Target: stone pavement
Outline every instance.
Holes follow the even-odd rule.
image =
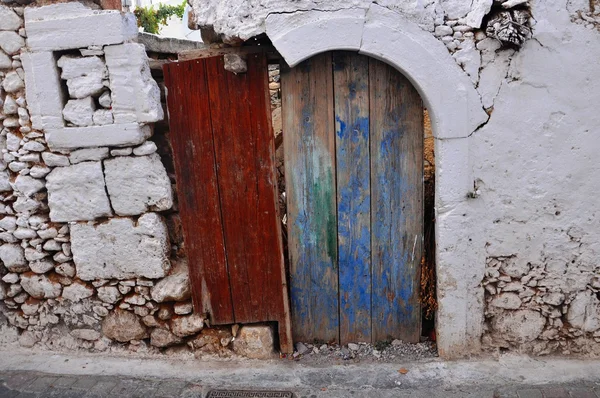
[[[0,351],[0,398],[22,398],[129,397],[152,398],[168,397],[205,398],[210,389],[263,390],[293,391],[296,398],[540,398],[600,398],[600,360],[586,359],[546,358],[511,355],[475,360],[447,361],[436,359],[407,362],[350,363],[346,361],[338,361],[326,364],[315,364],[284,360],[257,360],[151,356],[140,357],[91,354],[67,355],[54,352]]]
[[[203,398],[211,388],[200,383],[174,379],[170,380],[133,378],[110,376],[80,375],[68,375],[52,374],[29,371],[0,372],[0,398],[75,398],[79,397],[92,398],[120,397],[125,398],[190,398],[194,397]],[[499,387],[478,385],[449,388],[425,386],[421,389],[410,388],[404,389],[400,386],[388,389],[366,389],[324,388],[313,390],[300,387],[292,389],[297,398],[336,397],[404,397],[453,398],[471,397],[476,398],[600,398],[600,384],[583,382],[560,385],[550,385],[534,386],[514,385]]]

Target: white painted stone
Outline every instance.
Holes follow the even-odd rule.
[[[113,124],[114,120],[113,114],[111,110],[103,109],[99,109],[94,112],[93,117],[93,121],[95,125],[102,125]]]
[[[16,33],[12,31],[0,31],[0,47],[6,54],[12,55],[18,53],[21,48],[25,46],[25,40],[21,36]]]
[[[0,5],[0,31],[15,31],[19,29],[22,24],[22,20],[12,9],[7,7],[3,5]]]
[[[57,167],[46,177],[48,194],[48,202],[50,209],[50,219],[55,222],[63,222],[85,220],[93,220],[97,218],[111,216],[112,212],[105,189],[104,178],[100,162],[86,162],[67,167]]]
[[[40,275],[32,273],[26,273],[21,276],[21,285],[26,292],[31,296],[38,299],[49,299],[59,297],[62,290],[62,286],[61,284],[50,279],[44,275]]]
[[[17,176],[13,185],[13,190],[20,192],[24,195],[29,197],[43,189],[45,185],[43,181],[38,179],[33,178],[29,176],[22,175]]]
[[[63,3],[41,7],[26,7],[25,12],[25,28],[27,32],[27,45],[33,51],[52,51],[88,47],[94,45],[101,45],[117,44],[135,38],[137,34],[137,24],[134,16],[128,13],[122,14],[118,11],[110,10],[99,11],[90,9],[79,3]]]
[[[58,236],[58,231],[53,227],[46,229],[37,231],[38,235],[41,239],[50,239],[54,238]]]
[[[70,163],[75,164],[80,163],[86,161],[98,161],[107,158],[109,154],[109,150],[105,146],[100,148],[89,148],[77,150],[70,153],[69,157]]]
[[[132,146],[140,144],[150,137],[151,133],[150,126],[143,126],[136,123],[128,124],[115,124],[102,126],[78,127],[46,130],[46,140],[50,149],[55,150],[61,149],[70,150],[80,148],[84,148],[108,146]]]
[[[43,248],[46,251],[51,251],[56,252],[62,250],[61,244],[58,242],[54,240],[48,240],[48,241],[44,243]]]
[[[508,309],[518,309],[521,305],[521,300],[518,295],[519,294],[513,293],[502,293],[494,298],[490,304],[491,305],[499,308]]]
[[[56,154],[49,152],[46,152],[42,153],[42,158],[47,166],[54,167],[69,166],[70,164],[69,159],[68,157],[64,155]]]
[[[63,276],[69,277],[71,278],[75,276],[76,272],[74,265],[71,263],[66,262],[64,263],[58,264],[55,269],[56,273]]]
[[[133,154],[137,156],[140,156],[149,155],[156,152],[157,151],[157,147],[155,143],[151,141],[146,141],[146,142],[139,146],[133,149]]]
[[[110,304],[114,304],[118,302],[122,296],[117,287],[113,286],[102,286],[97,289],[98,298],[104,302]]]
[[[26,247],[24,251],[25,257],[26,260],[30,262],[40,260],[48,256],[48,253],[42,252],[40,247],[40,251],[30,247]]]
[[[23,145],[23,149],[27,151],[36,152],[41,152],[45,150],[47,148],[42,143],[35,141],[28,141]]]
[[[292,66],[297,64],[305,59],[307,55],[338,49],[356,50],[360,48],[366,10],[362,9],[349,9],[332,12],[323,12],[315,11],[286,14],[271,14],[266,20],[266,28],[271,39],[287,62]],[[307,40],[307,37],[327,37],[327,40]]]
[[[4,51],[0,50],[0,70],[5,69],[9,69],[13,67],[12,64],[12,60]]]
[[[12,115],[17,114],[18,110],[18,106],[16,102],[11,95],[7,95],[4,100],[3,111],[5,115]]]
[[[592,292],[585,291],[578,294],[569,306],[566,318],[572,327],[578,328],[586,332],[593,332],[600,329],[600,300],[598,300]]]
[[[0,192],[12,191],[12,187],[10,183],[10,180],[8,171],[4,170],[0,172]]]
[[[89,96],[98,96],[105,88],[103,77],[100,73],[91,73],[87,75],[70,79],[66,82],[69,94],[71,98],[85,98]]]
[[[441,6],[445,13],[448,19],[458,19],[466,16],[469,12],[471,8],[471,2],[462,0],[440,0]]]
[[[99,96],[98,101],[101,107],[109,109],[112,105],[112,101],[110,91],[106,90],[108,91],[105,91]]]
[[[77,281],[72,284],[64,288],[62,294],[63,298],[72,302],[78,302],[86,298],[91,297],[94,293],[94,289],[90,286],[81,282]]]
[[[13,133],[8,133],[6,137],[6,148],[10,151],[17,151],[20,147],[21,142],[21,138],[16,135]]]
[[[146,52],[143,45],[135,43],[128,43],[121,45],[104,47],[105,57],[110,76],[110,86],[114,119],[116,123],[128,123],[135,122],[144,123],[155,122],[163,119],[164,115],[160,99],[160,91],[156,82],[151,75]]]
[[[459,50],[454,53],[453,56],[456,61],[470,77],[474,85],[477,85],[479,78],[479,74],[481,63],[481,56],[475,47],[475,43],[473,39],[467,39],[462,42]]]
[[[21,58],[25,72],[26,93],[28,106],[31,118],[32,128],[36,129],[55,128],[64,127],[64,122],[62,114],[64,102],[64,97],[61,85],[59,72],[52,52],[31,53],[27,52],[21,54]]]
[[[0,221],[0,228],[1,228],[6,231],[14,231],[16,228],[16,217],[12,216],[4,216]]]
[[[44,166],[38,165],[34,165],[36,166],[31,167],[29,175],[35,178],[43,178],[52,170],[49,168]]]
[[[19,227],[13,232],[13,236],[17,237],[16,238],[21,240],[26,239],[33,239],[37,237],[37,235],[36,231],[32,230],[33,229]]]
[[[487,15],[490,11],[494,0],[474,0],[471,6],[471,9],[467,15],[465,21],[467,25],[473,28],[478,29],[481,27],[482,21],[485,15]]]
[[[5,267],[11,272],[23,272],[28,270],[29,268],[26,261],[24,256],[24,252],[20,245],[16,244],[4,244],[0,246],[0,259]]]
[[[64,55],[57,61],[57,65],[61,70],[61,78],[67,80],[92,74],[99,74],[103,78],[107,77],[106,65],[102,59],[96,56],[88,57],[78,57],[71,55]]]
[[[133,151],[132,148],[128,147],[129,148],[115,149],[111,150],[110,152],[111,156],[126,156],[131,155]]]
[[[2,83],[2,86],[7,93],[13,93],[18,91],[24,88],[24,83],[22,79],[17,72],[10,72],[6,74],[6,75]]]
[[[153,300],[159,303],[167,301],[184,301],[190,298],[191,296],[189,277],[187,272],[178,272],[161,279],[151,290],[151,296]]]
[[[77,270],[77,275],[81,280],[107,279],[111,278],[120,279],[127,279],[136,277],[157,278],[163,278],[170,268],[169,255],[170,248],[166,226],[162,218],[154,213],[147,213],[140,217],[135,225],[130,218],[114,218],[103,224],[91,225],[81,223],[71,226],[71,240],[73,257]]]
[[[112,206],[117,215],[137,215],[149,211],[161,211],[170,209],[173,204],[173,195],[170,181],[158,154],[153,154],[148,156],[132,157],[118,157],[104,161],[106,184]]]
[[[92,96],[80,99],[73,99],[68,101],[63,110],[63,115],[65,120],[72,123],[77,126],[90,126],[94,124],[93,118],[96,105]]]
[[[29,268],[35,273],[39,274],[43,274],[53,269],[54,268],[54,264],[51,260],[47,260],[44,259],[35,261],[29,263]]]

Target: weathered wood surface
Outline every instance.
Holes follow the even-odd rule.
[[[335,167],[335,130],[333,110],[332,62],[331,53],[325,53],[314,57],[292,69],[281,69],[285,166],[288,203],[288,239],[291,285],[292,324],[294,340],[311,341],[315,339],[328,342],[337,342],[339,338],[337,241]]]
[[[211,300],[213,308],[211,323],[250,323],[269,321],[278,321],[281,350],[285,352],[293,351],[280,229],[277,212],[277,192],[274,161],[274,138],[271,125],[266,55],[262,54],[248,54],[248,73],[237,75],[224,70],[223,56],[182,62],[165,67],[169,71],[177,65],[205,64],[205,73],[186,76],[180,80],[191,79],[204,80],[206,88],[201,92],[189,85],[181,97],[169,101],[169,111],[173,120],[172,107],[181,107],[180,103],[192,101],[201,102],[209,111],[207,119],[211,125],[194,126],[186,133],[171,131],[172,141],[182,140],[178,135],[210,135],[214,150],[212,157],[216,171],[217,195],[220,206],[220,230],[224,243],[225,263],[229,282],[205,289],[212,294],[227,295],[232,306],[233,318],[223,322],[214,309],[215,300]],[[178,163],[188,163],[183,167],[196,168],[199,174],[205,170],[197,166],[202,159],[193,154],[179,152],[174,146],[174,156]],[[182,219],[186,219],[183,228],[196,228],[190,224],[201,222],[205,211],[188,212],[181,208]],[[200,117],[194,108],[187,108],[172,123],[181,123],[180,119],[193,120]],[[190,186],[196,183],[180,177],[178,181],[184,196]],[[203,236],[214,236],[215,227],[196,231]],[[196,254],[203,256],[213,248],[199,246]],[[186,245],[195,243],[197,236],[186,234]],[[213,264],[204,262],[202,272],[211,271]],[[169,97],[173,97],[169,81]]]
[[[220,56],[228,54],[237,54],[242,55],[245,59],[246,55],[258,53],[263,53],[267,55],[268,59],[279,59],[281,58],[275,48],[271,46],[266,46],[243,46],[233,47],[211,48],[209,47],[201,49],[195,49],[183,51],[178,53],[178,60],[183,61],[197,59],[208,58]]]
[[[369,74],[370,96],[371,166],[371,181],[372,207],[371,218],[372,240],[372,258],[373,340],[378,341],[394,337],[409,342],[419,342],[421,324],[420,320],[419,285],[423,232],[423,110],[420,96],[408,80],[392,67],[379,61],[371,60]]]
[[[368,86],[369,58],[349,52],[334,52],[333,57],[333,66],[336,128],[336,155],[338,232],[340,332],[340,344],[362,341],[371,342],[371,279],[370,182],[369,127],[369,84]]]
[[[319,55],[282,74],[283,112],[283,129],[288,199],[288,233],[291,269],[291,293],[294,337],[299,340],[352,341],[377,341],[395,338],[418,342],[420,330],[419,282],[423,227],[423,115],[421,99],[410,83],[397,71],[382,62],[351,52],[334,52]],[[335,221],[337,235],[328,226]],[[330,128],[332,117],[335,121],[335,129]],[[336,303],[335,288],[339,295]]]
[[[209,91],[206,76],[206,66],[203,60],[182,63],[173,63],[164,66],[165,84],[169,90],[168,100],[170,131],[169,135],[174,155],[175,168],[178,182],[177,186],[178,200],[187,254],[189,261],[189,271],[195,312],[210,314],[211,322],[217,324],[225,324],[235,322],[225,252],[225,245],[222,225],[211,120],[211,111],[207,100]]]

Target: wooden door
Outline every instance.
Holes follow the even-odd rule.
[[[274,138],[272,130],[268,89],[267,60],[265,54],[247,54],[248,72],[237,74],[225,71],[222,56],[172,63],[164,66],[170,128],[170,136],[177,178],[178,200],[189,263],[193,302],[195,311],[208,314],[211,324],[251,323],[270,321],[278,322],[281,351],[293,352],[290,327],[289,308],[280,227],[277,211],[277,192],[274,161]]]
[[[282,71],[282,106],[288,211],[288,228],[293,337],[300,341],[369,342],[397,338],[410,342],[418,342],[420,333],[419,281],[423,231],[423,111],[422,101],[411,83],[396,70],[385,63],[351,52],[327,52],[314,57],[293,68]]]

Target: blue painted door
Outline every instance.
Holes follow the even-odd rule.
[[[288,211],[288,235],[293,334],[296,341],[354,342],[359,341],[373,342],[397,338],[418,343],[420,332],[419,281],[423,231],[423,109],[421,99],[408,80],[387,64],[352,52],[329,52],[313,57],[294,68],[282,71],[282,108]]]

